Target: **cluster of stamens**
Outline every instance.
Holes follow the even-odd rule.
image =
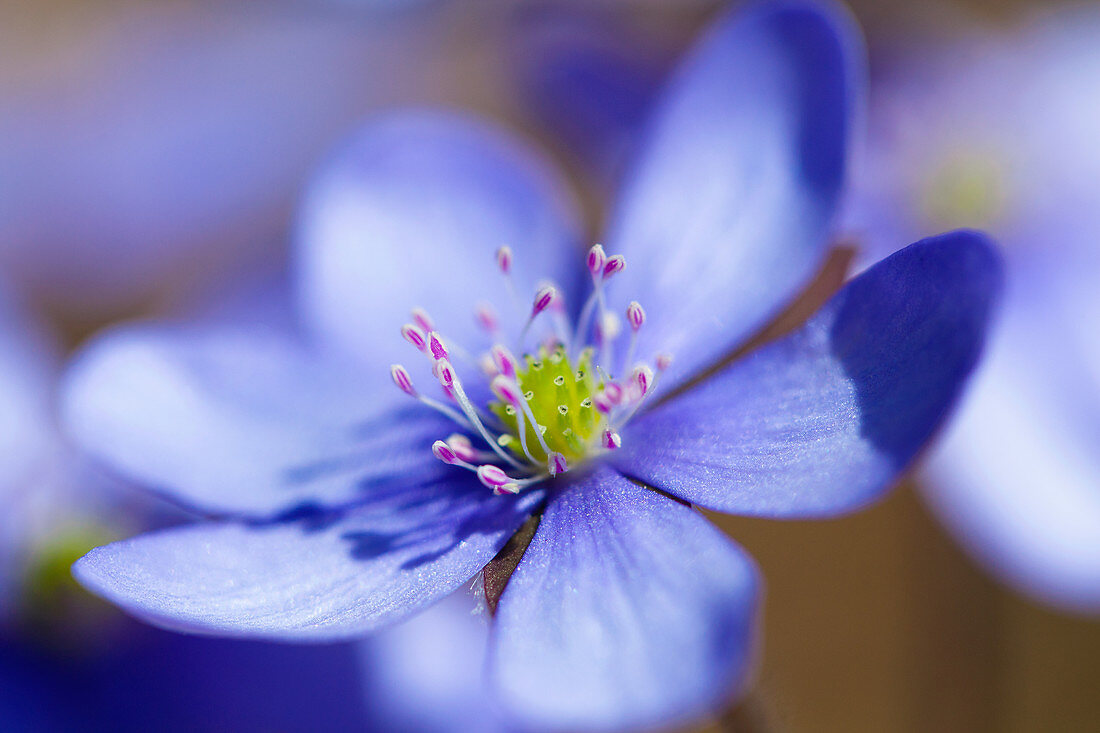
[[[516,493],[530,485],[565,472],[596,455],[621,447],[620,430],[653,392],[658,375],[671,364],[669,355],[657,355],[653,367],[634,360],[637,335],[647,318],[640,304],[633,300],[624,311],[631,338],[619,370],[613,344],[623,329],[617,315],[607,309],[604,284],[626,267],[622,255],[608,256],[598,243],[590,249],[585,260],[594,288],[582,307],[575,324],[571,324],[559,287],[547,281],[537,287],[527,319],[512,343],[519,352],[536,320],[549,320],[551,328],[536,350],[517,359],[491,306],[480,304],[474,316],[493,341],[491,349],[477,357],[442,338],[428,313],[418,307],[400,331],[407,342],[432,361],[432,371],[447,399],[439,400],[419,393],[403,365],[392,365],[391,374],[398,389],[451,418],[465,431],[434,442],[432,452],[441,462],[474,471],[481,482],[496,493]],[[495,398],[483,409],[472,402],[452,361],[452,356],[484,375]],[[514,307],[523,308],[511,276],[513,255],[509,247],[500,247],[495,256]]]

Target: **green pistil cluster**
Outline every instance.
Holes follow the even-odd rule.
[[[559,346],[552,352],[541,346],[537,356],[525,355],[522,367],[516,370],[516,381],[542,432],[542,437],[551,451],[559,452],[572,464],[588,455],[596,437],[607,427],[605,418],[593,404],[593,397],[604,385],[592,365],[593,352],[591,348],[583,350],[574,363],[563,348]],[[519,438],[519,420],[514,407],[494,400],[489,407],[506,427],[498,443],[519,457],[525,459]],[[524,417],[527,447],[533,457],[542,463],[547,458],[530,420]]]

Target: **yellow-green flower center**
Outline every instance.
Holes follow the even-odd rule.
[[[544,462],[547,457],[535,429],[539,429],[542,438],[551,451],[561,453],[571,464],[587,456],[607,426],[606,417],[597,410],[593,403],[593,396],[605,385],[592,365],[593,353],[591,348],[583,350],[575,360],[570,358],[564,348],[559,346],[551,352],[541,346],[537,355],[526,355],[516,370],[516,381],[538,428],[526,414],[521,416],[513,406],[497,401],[490,403],[490,409],[503,423],[506,429],[497,442],[520,458],[525,458],[520,437],[520,428],[522,424],[527,448],[536,459]]]

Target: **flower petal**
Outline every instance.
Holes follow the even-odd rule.
[[[227,636],[309,641],[351,638],[396,621],[444,597],[473,576],[495,554],[541,498],[540,491],[517,497],[494,496],[467,474],[457,472],[451,481],[422,487],[389,486],[386,506],[368,506],[334,515],[320,515],[261,527],[232,523],[207,523],[149,534],[95,549],[74,565],[74,575],[87,588],[149,622],[170,629]]]
[[[922,490],[932,508],[964,546],[999,578],[1043,601],[1077,612],[1100,613],[1100,456],[1096,449],[1100,432],[1100,396],[1095,389],[1097,375],[1081,346],[1097,346],[1095,330],[1087,344],[1074,341],[1071,330],[1084,323],[1095,324],[1082,307],[1061,313],[1055,304],[1073,287],[1063,271],[1057,279],[1046,281],[1032,269],[1012,280],[1004,314],[972,391],[967,394],[959,416],[945,434],[943,443],[930,457]],[[1076,261],[1082,273],[1098,273]],[[1095,302],[1095,278],[1089,296]]]
[[[799,331],[762,349],[634,421],[623,435],[623,447],[613,459],[625,473],[702,506],[732,513],[786,518],[831,516],[857,508],[875,499],[926,444],[954,405],[979,356],[1001,281],[1000,257],[983,234],[957,232],[925,240],[900,251],[851,281]]]
[[[550,728],[591,730],[667,726],[713,711],[727,701],[747,676],[759,584],[753,561],[694,510],[636,485],[606,468],[599,469],[551,501],[535,536],[501,598],[490,650],[490,670],[504,704],[523,720]]]
[[[572,201],[564,200],[565,186],[546,169],[544,161],[500,130],[465,118],[447,114],[408,113],[380,119],[363,129],[317,177],[303,207],[298,249],[301,305],[308,321],[321,333],[374,363],[389,364],[409,357],[410,351],[398,332],[415,306],[426,309],[443,335],[472,352],[486,341],[473,314],[479,301],[492,303],[503,322],[518,330],[540,278],[556,279],[571,297],[581,269]],[[514,249],[514,276],[521,305],[513,304],[493,254],[504,244]]]
[[[405,622],[372,635],[358,645],[362,670],[364,701],[378,730],[401,731],[431,731],[435,733],[521,733],[497,715],[495,701],[486,682],[484,667],[490,615],[475,612],[475,600],[468,592],[460,591]]]
[[[721,18],[678,72],[656,114],[644,154],[621,201],[609,239],[611,251],[624,253],[630,264],[611,286],[624,297],[641,299],[651,318],[639,335],[639,354],[669,351],[677,358],[664,381],[669,386],[717,360],[780,310],[812,276],[824,254],[844,177],[853,110],[862,94],[862,48],[857,29],[841,8],[821,2],[780,2],[754,5]]]
[[[252,329],[144,326],[123,328],[99,338],[77,358],[64,384],[63,407],[67,428],[82,448],[126,476],[206,513],[269,516],[304,506],[332,507],[376,499],[379,485],[398,477],[410,485],[430,484],[450,471],[429,455],[432,442],[454,430],[454,423],[418,405],[395,406],[394,400],[408,400],[395,390],[384,373],[374,377],[309,349],[288,333]]]

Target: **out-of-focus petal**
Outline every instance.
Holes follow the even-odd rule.
[[[296,521],[256,526],[232,523],[207,523],[149,534],[93,550],[74,565],[74,574],[85,587],[150,623],[174,630],[229,636],[298,641],[315,641],[352,638],[399,620],[446,596],[477,573],[495,554],[542,496],[537,491],[520,498],[495,496],[467,474],[456,472],[451,481],[432,486],[405,488],[398,484],[386,488],[390,501],[337,514],[306,517]]]
[[[0,21],[0,255],[3,270],[71,316],[86,319],[130,306],[182,281],[204,279],[217,265],[265,255],[285,236],[289,211],[313,162],[376,105],[430,85],[422,66],[439,48],[428,20],[390,16],[355,22],[337,12],[274,12],[239,2],[203,7],[141,3],[92,13],[75,6],[49,9],[24,6]],[[362,72],[385,65],[386,75]]]
[[[702,506],[733,513],[786,518],[831,516],[857,508],[883,493],[933,435],[955,404],[981,352],[1001,283],[1000,257],[983,234],[958,232],[924,240],[894,254],[850,282],[799,331],[762,349],[639,418],[623,432],[623,448],[614,454],[614,462],[627,474]]]
[[[625,191],[608,238],[611,251],[625,253],[629,265],[611,286],[615,293],[640,300],[651,316],[640,336],[641,354],[668,350],[676,359],[665,381],[670,386],[716,360],[774,315],[811,277],[824,254],[845,173],[849,133],[862,92],[862,46],[856,29],[844,10],[826,2],[759,3],[723,16],[676,74],[657,112],[639,165]]]
[[[453,431],[455,424],[404,397],[390,382],[387,373],[371,374],[309,348],[300,340],[280,330],[175,326],[125,327],[101,337],[76,358],[64,385],[63,408],[66,426],[81,448],[129,478],[206,513],[269,516],[304,506],[330,507],[378,500],[380,488],[399,476],[408,487],[430,484],[450,471],[430,456],[431,443]]]
[[[519,19],[511,42],[518,92],[546,133],[561,141],[587,171],[608,188],[619,179],[623,163],[631,157],[667,69],[672,65],[668,39],[628,31],[621,15],[622,8],[606,4],[563,7],[534,7]]]
[[[468,593],[461,591],[403,623],[373,635],[359,644],[365,700],[373,721],[384,730],[420,730],[441,733],[518,733],[519,729],[507,723],[498,713],[496,700],[487,684],[484,666],[490,618],[487,613],[475,613],[475,599]]]
[[[1007,308],[973,387],[940,446],[930,457],[921,487],[934,511],[967,549],[1000,578],[1044,601],[1077,611],[1100,613],[1100,406],[1095,365],[1071,334],[1079,325],[1096,323],[1083,308],[1074,313],[1058,310],[1058,302],[1072,289],[1064,277],[1058,280],[1028,279],[1021,270],[1010,284]],[[1096,267],[1084,267],[1083,272],[1097,273]],[[1095,302],[1095,279],[1090,299]]]
[[[500,599],[490,653],[490,669],[501,700],[518,718],[549,729],[592,730],[647,728],[686,722],[721,707],[747,678],[759,582],[752,561],[695,510],[639,486],[603,467],[552,499],[535,536]]]
[[[417,356],[399,334],[414,307],[425,308],[444,337],[472,353],[489,342],[474,316],[479,300],[492,304],[503,324],[518,333],[540,278],[557,280],[570,300],[581,269],[573,208],[563,183],[547,169],[542,159],[502,131],[467,118],[445,113],[410,112],[377,119],[357,134],[316,177],[301,213],[298,247],[301,309],[323,337],[334,340],[373,364],[387,365]],[[505,244],[514,250],[514,277],[519,303],[512,302],[494,253]]]

